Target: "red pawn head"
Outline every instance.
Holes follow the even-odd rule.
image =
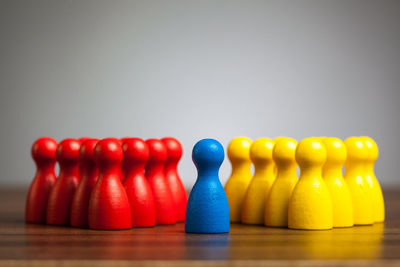
[[[69,139],[64,139],[59,145],[57,149],[57,155],[56,153],[57,160],[60,164],[61,165],[71,165],[79,163],[79,159],[80,141],[76,139],[68,138]]]
[[[157,139],[150,139],[146,140],[146,142],[147,146],[148,145],[150,157],[149,158],[148,165],[153,165],[153,164],[157,165],[165,163],[168,157],[168,153],[166,148],[162,141]]]
[[[162,141],[167,149],[168,155],[168,160],[166,161],[177,162],[178,162],[182,156],[183,152],[182,146],[178,140],[172,137],[166,137],[162,139]]]
[[[36,140],[32,146],[31,153],[32,157],[35,162],[37,167],[36,174],[30,186],[26,201],[25,220],[29,223],[45,223],[46,219],[46,212],[48,199],[50,191],[56,180],[56,177],[54,169],[56,161],[56,152],[58,144],[57,141],[49,137],[43,137]]]
[[[127,164],[129,167],[129,163],[133,163],[137,164],[144,165],[147,163],[150,154],[149,149],[147,145],[142,139],[138,138],[127,138],[124,142],[122,146],[124,153],[124,160]]]
[[[89,214],[88,218],[89,222],[89,228],[94,229],[114,230],[121,229],[127,229],[132,227],[132,223],[129,200],[121,181],[121,164],[123,157],[123,151],[119,139],[113,138],[107,138],[98,142],[94,151],[94,158],[99,170],[99,177],[90,197],[89,206]]]
[[[167,161],[165,165],[165,177],[168,184],[171,190],[175,204],[177,221],[184,222],[186,209],[187,199],[186,191],[179,176],[177,168],[179,160],[182,156],[183,151],[180,142],[176,139],[172,137],[166,137],[162,139],[162,141],[166,147],[168,152],[168,157]]]
[[[31,153],[32,157],[36,163],[37,165],[41,162],[46,162],[46,163],[50,162],[55,163],[56,159],[56,153],[58,145],[57,141],[50,137],[41,137],[34,142],[32,146]]]
[[[94,155],[95,160],[99,168],[110,167],[108,166],[115,165],[120,165],[123,159],[123,151],[119,140],[115,138],[107,138],[98,142],[95,148]]]

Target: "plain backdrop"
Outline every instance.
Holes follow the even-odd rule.
[[[35,167],[30,157],[31,144],[40,136],[51,136],[59,140],[69,137],[91,136],[99,138],[133,136],[143,138],[173,136],[183,142],[184,154],[178,169],[186,187],[191,188],[196,178],[196,170],[191,159],[191,151],[194,144],[202,138],[216,138],[226,147],[234,136],[247,136],[254,140],[261,137],[289,136],[298,140],[310,136],[335,136],[343,139],[355,135],[369,135],[376,140],[380,148],[380,157],[376,166],[376,173],[383,186],[398,185],[400,164],[400,1],[160,1],[53,1],[36,1],[0,0],[0,163],[0,186],[28,186],[34,175]],[[226,158],[220,170],[221,181],[225,183],[232,169]]]

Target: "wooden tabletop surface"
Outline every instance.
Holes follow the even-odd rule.
[[[385,223],[373,225],[323,231],[304,231],[232,224],[230,234],[203,235],[193,234],[185,234],[183,223],[170,226],[158,226],[153,228],[135,229],[120,231],[102,231],[42,225],[28,225],[24,223],[24,209],[26,190],[7,190],[3,188],[0,192],[0,266],[74,266],[78,265],[85,266],[186,266],[190,264],[196,266],[306,266],[400,266],[400,190],[384,190],[387,214]]]

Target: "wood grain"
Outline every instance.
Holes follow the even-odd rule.
[[[285,266],[289,265],[302,266],[400,266],[400,190],[385,191],[387,219],[385,224],[320,231],[302,231],[235,224],[231,225],[231,233],[211,235],[185,234],[183,224],[117,231],[101,231],[64,227],[40,225],[28,225],[24,223],[24,214],[25,190],[1,190],[0,191],[0,266],[52,266],[56,265],[71,266],[107,266],[111,265],[128,266],[186,266],[190,264],[194,266],[226,266],[234,264],[236,266]]]

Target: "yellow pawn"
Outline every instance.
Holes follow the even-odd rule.
[[[250,157],[255,167],[255,173],[246,193],[243,204],[241,218],[241,222],[245,224],[263,224],[264,222],[265,202],[271,188],[275,180],[274,167],[275,165],[273,161],[272,154],[274,143],[272,140],[265,138],[260,138],[253,143],[250,149]]]
[[[355,137],[351,137],[345,140],[345,144],[347,149],[347,159],[345,163],[345,173],[344,177],[351,193],[353,202],[354,222],[355,225],[368,225],[374,222],[371,190],[365,178],[364,164],[368,156],[368,151],[361,138]]]
[[[327,159],[322,170],[322,176],[331,194],[333,210],[333,227],[350,227],[354,225],[352,200],[350,191],[342,175],[342,169],[347,157],[347,152],[346,147],[340,139],[336,138],[324,138],[323,142],[327,151]]]
[[[372,138],[368,137],[362,137],[362,139],[367,148],[368,152],[367,160],[366,160],[364,168],[365,168],[365,178],[371,188],[373,208],[373,214],[374,222],[384,222],[385,214],[384,200],[381,188],[379,183],[375,175],[374,170],[374,165],[378,157],[379,153],[378,147],[376,143]]]
[[[322,178],[322,167],[326,160],[327,154],[325,147],[319,138],[304,138],[299,144],[296,150],[296,160],[300,168],[300,178],[294,189],[289,203],[288,222],[288,226],[293,229],[316,230],[331,229],[333,226],[333,213],[331,196],[328,187]]]
[[[268,196],[265,205],[265,214],[264,223],[266,226],[277,227],[287,227],[288,223],[288,205],[293,190],[298,180],[296,170],[297,166],[295,160],[295,154],[297,143],[294,139],[288,138],[281,138],[275,143],[272,155],[278,170],[277,176]]]
[[[225,191],[228,199],[230,214],[230,218],[231,222],[240,222],[241,218],[241,211],[244,198],[252,177],[251,170],[250,149],[252,142],[249,138],[245,137],[235,137],[230,143],[227,150],[228,157],[231,162],[232,168],[232,173],[225,186]]]

